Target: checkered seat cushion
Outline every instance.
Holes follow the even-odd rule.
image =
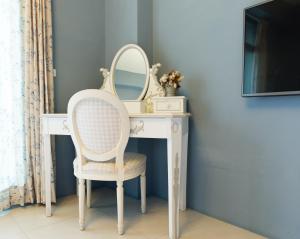
[[[117,170],[116,166],[115,159],[114,159],[107,161],[103,162],[87,161],[82,167],[82,173],[84,174],[97,175],[105,175],[115,177],[117,174]],[[146,156],[142,154],[125,152],[124,157],[124,169],[125,177],[127,176],[125,175],[136,174],[140,174],[145,171],[146,163]],[[78,159],[76,158],[73,163],[74,169],[74,174],[77,175],[78,171]]]

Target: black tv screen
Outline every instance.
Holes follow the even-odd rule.
[[[292,94],[300,94],[300,0],[275,0],[265,2],[261,4],[245,9],[244,18],[244,65],[242,95],[245,96],[289,95]]]

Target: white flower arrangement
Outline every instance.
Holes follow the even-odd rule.
[[[179,71],[173,70],[167,74],[163,74],[159,81],[162,87],[171,87],[175,88],[175,89],[180,87],[180,83],[184,78]]]

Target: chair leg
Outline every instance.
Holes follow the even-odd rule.
[[[79,222],[80,230],[84,230],[85,228],[85,180],[83,179],[79,179]]]
[[[76,176],[76,194],[78,198],[79,196],[79,180]]]
[[[142,213],[145,213],[146,211],[146,180],[145,171],[140,177],[141,194],[141,209]]]
[[[118,232],[120,235],[124,234],[124,227],[123,223],[124,211],[124,196],[123,181],[117,181],[117,202],[118,220]]]
[[[90,180],[86,180],[86,184],[87,196],[87,208],[90,208],[91,206],[91,193],[92,181]]]

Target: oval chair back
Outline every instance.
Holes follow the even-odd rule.
[[[74,143],[78,159],[79,173],[82,165],[86,159],[94,161],[107,161],[116,158],[116,162],[119,166],[123,165],[123,156],[129,137],[130,126],[128,113],[123,103],[116,97],[109,93],[102,90],[92,89],[87,89],[79,92],[72,96],[68,104],[68,122],[72,139]]]

